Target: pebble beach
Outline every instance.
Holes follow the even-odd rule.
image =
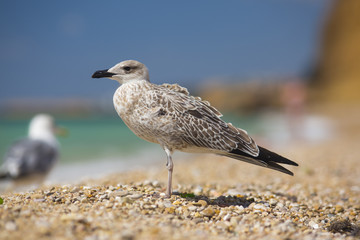
[[[88,240],[107,239],[300,239],[360,239],[360,147],[360,112],[338,110],[325,112],[331,118],[336,118],[336,136],[320,143],[312,143],[301,141],[286,147],[273,150],[299,163],[300,167],[288,167],[295,173],[293,177],[274,171],[247,164],[232,159],[209,155],[199,155],[186,159],[178,159],[174,156],[175,165],[173,179],[175,194],[170,198],[165,198],[167,171],[164,164],[110,175],[103,178],[87,180],[69,185],[60,185],[44,186],[36,190],[19,193],[6,193],[0,195],[0,239],[84,239]]]

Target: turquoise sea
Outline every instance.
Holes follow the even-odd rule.
[[[155,147],[160,147],[155,144],[147,142],[139,138],[130,131],[120,118],[115,117],[95,117],[70,119],[64,118],[57,118],[56,124],[67,129],[68,135],[64,137],[60,136],[57,138],[61,144],[61,163],[67,163],[95,161],[101,159],[116,158],[120,159],[130,155],[135,155],[143,150]],[[0,119],[0,156],[4,156],[6,150],[13,141],[26,136],[29,121],[28,119],[14,120],[8,120]],[[241,120],[236,117],[228,117],[224,119],[230,121],[235,125],[240,125],[245,129],[253,129],[255,126],[251,119],[245,118]]]

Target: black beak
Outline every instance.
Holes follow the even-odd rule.
[[[116,74],[114,73],[108,72],[108,69],[104,69],[106,70],[101,70],[94,72],[94,75],[93,73],[92,78],[100,78],[111,77]]]

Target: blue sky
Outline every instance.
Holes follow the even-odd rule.
[[[181,1],[9,1],[0,0],[0,85],[0,100],[19,98],[60,98],[65,97],[94,98],[102,96],[112,95],[118,83],[104,79],[90,79],[95,70],[107,68],[123,60],[136,59],[147,65],[150,70],[150,80],[156,83],[177,82],[189,88],[214,77],[245,79],[255,77],[270,77],[300,75],[313,63],[318,43],[319,35],[330,1],[326,0],[305,0]]]

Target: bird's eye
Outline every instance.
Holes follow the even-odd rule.
[[[122,68],[126,71],[130,71],[131,69],[131,67],[127,66],[126,66]]]

